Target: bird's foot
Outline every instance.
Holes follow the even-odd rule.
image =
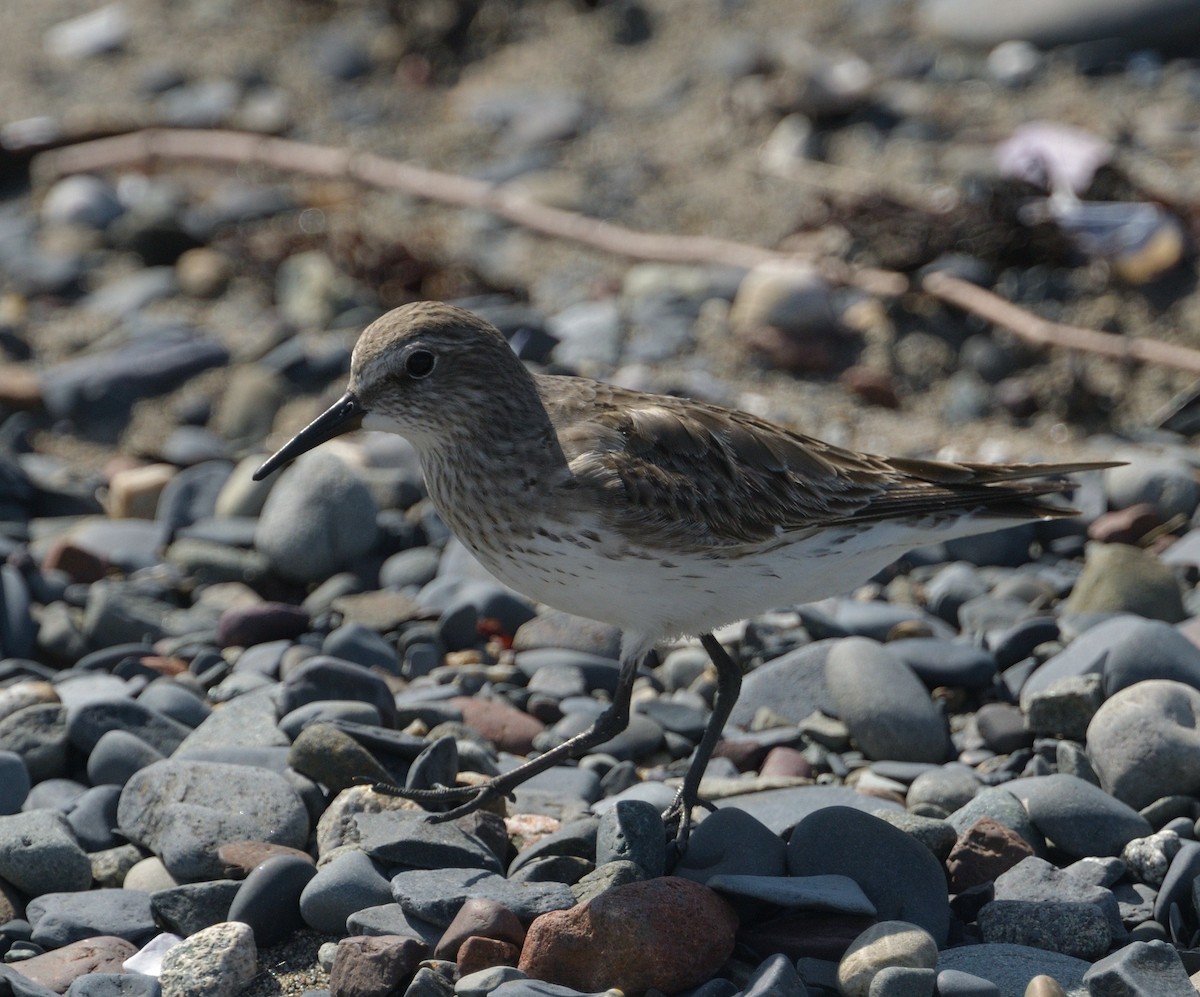
[[[717,809],[711,802],[701,799],[694,791],[689,793],[685,787],[681,787],[672,803],[662,814],[662,819],[667,826],[676,825],[673,847],[677,859],[685,852],[692,825],[692,811],[695,806],[699,806],[711,812]]]
[[[388,783],[373,782],[370,787],[378,793],[410,800],[428,808],[458,802],[458,805],[448,810],[434,810],[427,819],[432,823],[443,823],[474,812],[497,800],[511,798],[511,793],[497,777],[475,785],[453,786],[440,786],[426,789],[406,788]]]

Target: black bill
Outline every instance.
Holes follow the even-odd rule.
[[[304,453],[335,437],[360,428],[365,410],[353,394],[348,391],[335,403],[298,433],[259,467],[253,475],[254,480],[261,480],[272,472],[295,459]]]

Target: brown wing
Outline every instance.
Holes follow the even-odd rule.
[[[1069,489],[1070,481],[1023,480],[1105,466],[1094,463],[1047,465],[987,465],[885,458],[848,451],[790,431],[744,413],[692,401],[633,392],[572,378],[572,392],[555,391],[556,378],[543,378],[542,396],[559,431],[559,438],[571,475],[565,487],[585,490],[608,510],[611,525],[639,544],[663,540],[700,549],[760,543],[793,531],[947,512],[989,505],[997,516],[1032,518],[1070,513],[1038,502],[1036,497]]]

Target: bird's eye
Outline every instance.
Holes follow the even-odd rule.
[[[413,349],[404,359],[405,372],[414,379],[420,379],[429,375],[434,370],[436,357],[431,351],[423,349]]]

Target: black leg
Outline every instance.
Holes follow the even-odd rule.
[[[432,822],[449,821],[473,812],[488,802],[508,796],[512,790],[537,774],[612,738],[628,726],[631,695],[639,664],[639,658],[632,657],[622,661],[612,703],[587,729],[540,755],[478,786],[464,786],[422,790],[406,789],[388,784],[377,783],[373,787],[376,792],[407,798],[419,803],[445,803],[465,799],[464,803],[448,811],[431,815]]]
[[[684,850],[690,832],[692,807],[702,803],[699,798],[699,786],[706,768],[739,694],[742,677],[741,670],[711,633],[700,635],[701,642],[717,670],[717,686],[714,698],[713,709],[701,740],[694,753],[680,790],[671,806],[663,816],[666,821],[678,820],[676,846],[679,851]]]

